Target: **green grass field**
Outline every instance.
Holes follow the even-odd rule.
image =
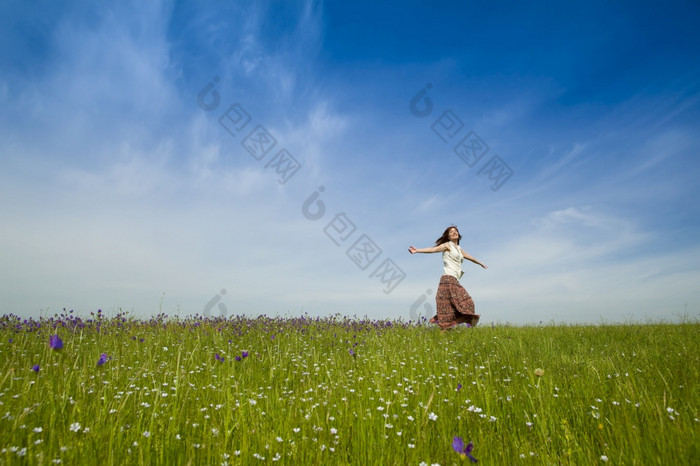
[[[69,314],[24,322],[11,315],[0,318],[0,464],[258,464],[460,464],[466,460],[451,447],[455,435],[473,444],[472,455],[482,464],[666,464],[700,464],[700,323],[672,324],[455,328],[442,334],[437,328],[397,322],[340,318],[276,318],[182,319],[159,316],[146,322],[122,315],[107,319],[98,314],[83,321]],[[53,349],[49,344],[52,334],[61,337],[63,349]]]

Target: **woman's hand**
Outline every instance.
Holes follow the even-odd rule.
[[[488,267],[484,264],[469,254],[464,251],[464,250],[460,248],[463,256],[466,259],[476,264],[481,266],[482,268],[487,269]]]
[[[442,245],[427,248],[419,249],[416,248],[412,246],[409,247],[409,251],[411,254],[420,253],[431,253],[442,252],[449,249],[449,247],[446,243],[440,244]]]

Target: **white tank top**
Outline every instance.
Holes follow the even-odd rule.
[[[462,270],[461,265],[464,258],[461,252],[461,247],[449,241],[447,243],[450,248],[442,253],[444,268],[444,274],[452,276],[460,280],[464,272]]]

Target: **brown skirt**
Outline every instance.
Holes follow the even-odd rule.
[[[475,314],[475,307],[472,299],[466,290],[455,277],[448,275],[442,275],[436,295],[437,319],[437,323],[441,329],[446,329],[464,323],[474,327],[478,323],[480,316]]]

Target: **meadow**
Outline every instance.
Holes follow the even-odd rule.
[[[700,356],[700,326],[697,322],[580,326],[552,325],[530,326],[488,325],[440,332],[436,327],[408,322],[341,317],[311,318],[230,317],[220,318],[157,316],[145,321],[122,313],[108,318],[99,312],[81,319],[71,311],[49,318],[24,320],[9,314],[0,319],[0,464],[163,464],[257,464],[450,465],[477,460],[482,464],[662,464],[667,465],[700,464],[699,362]]]

